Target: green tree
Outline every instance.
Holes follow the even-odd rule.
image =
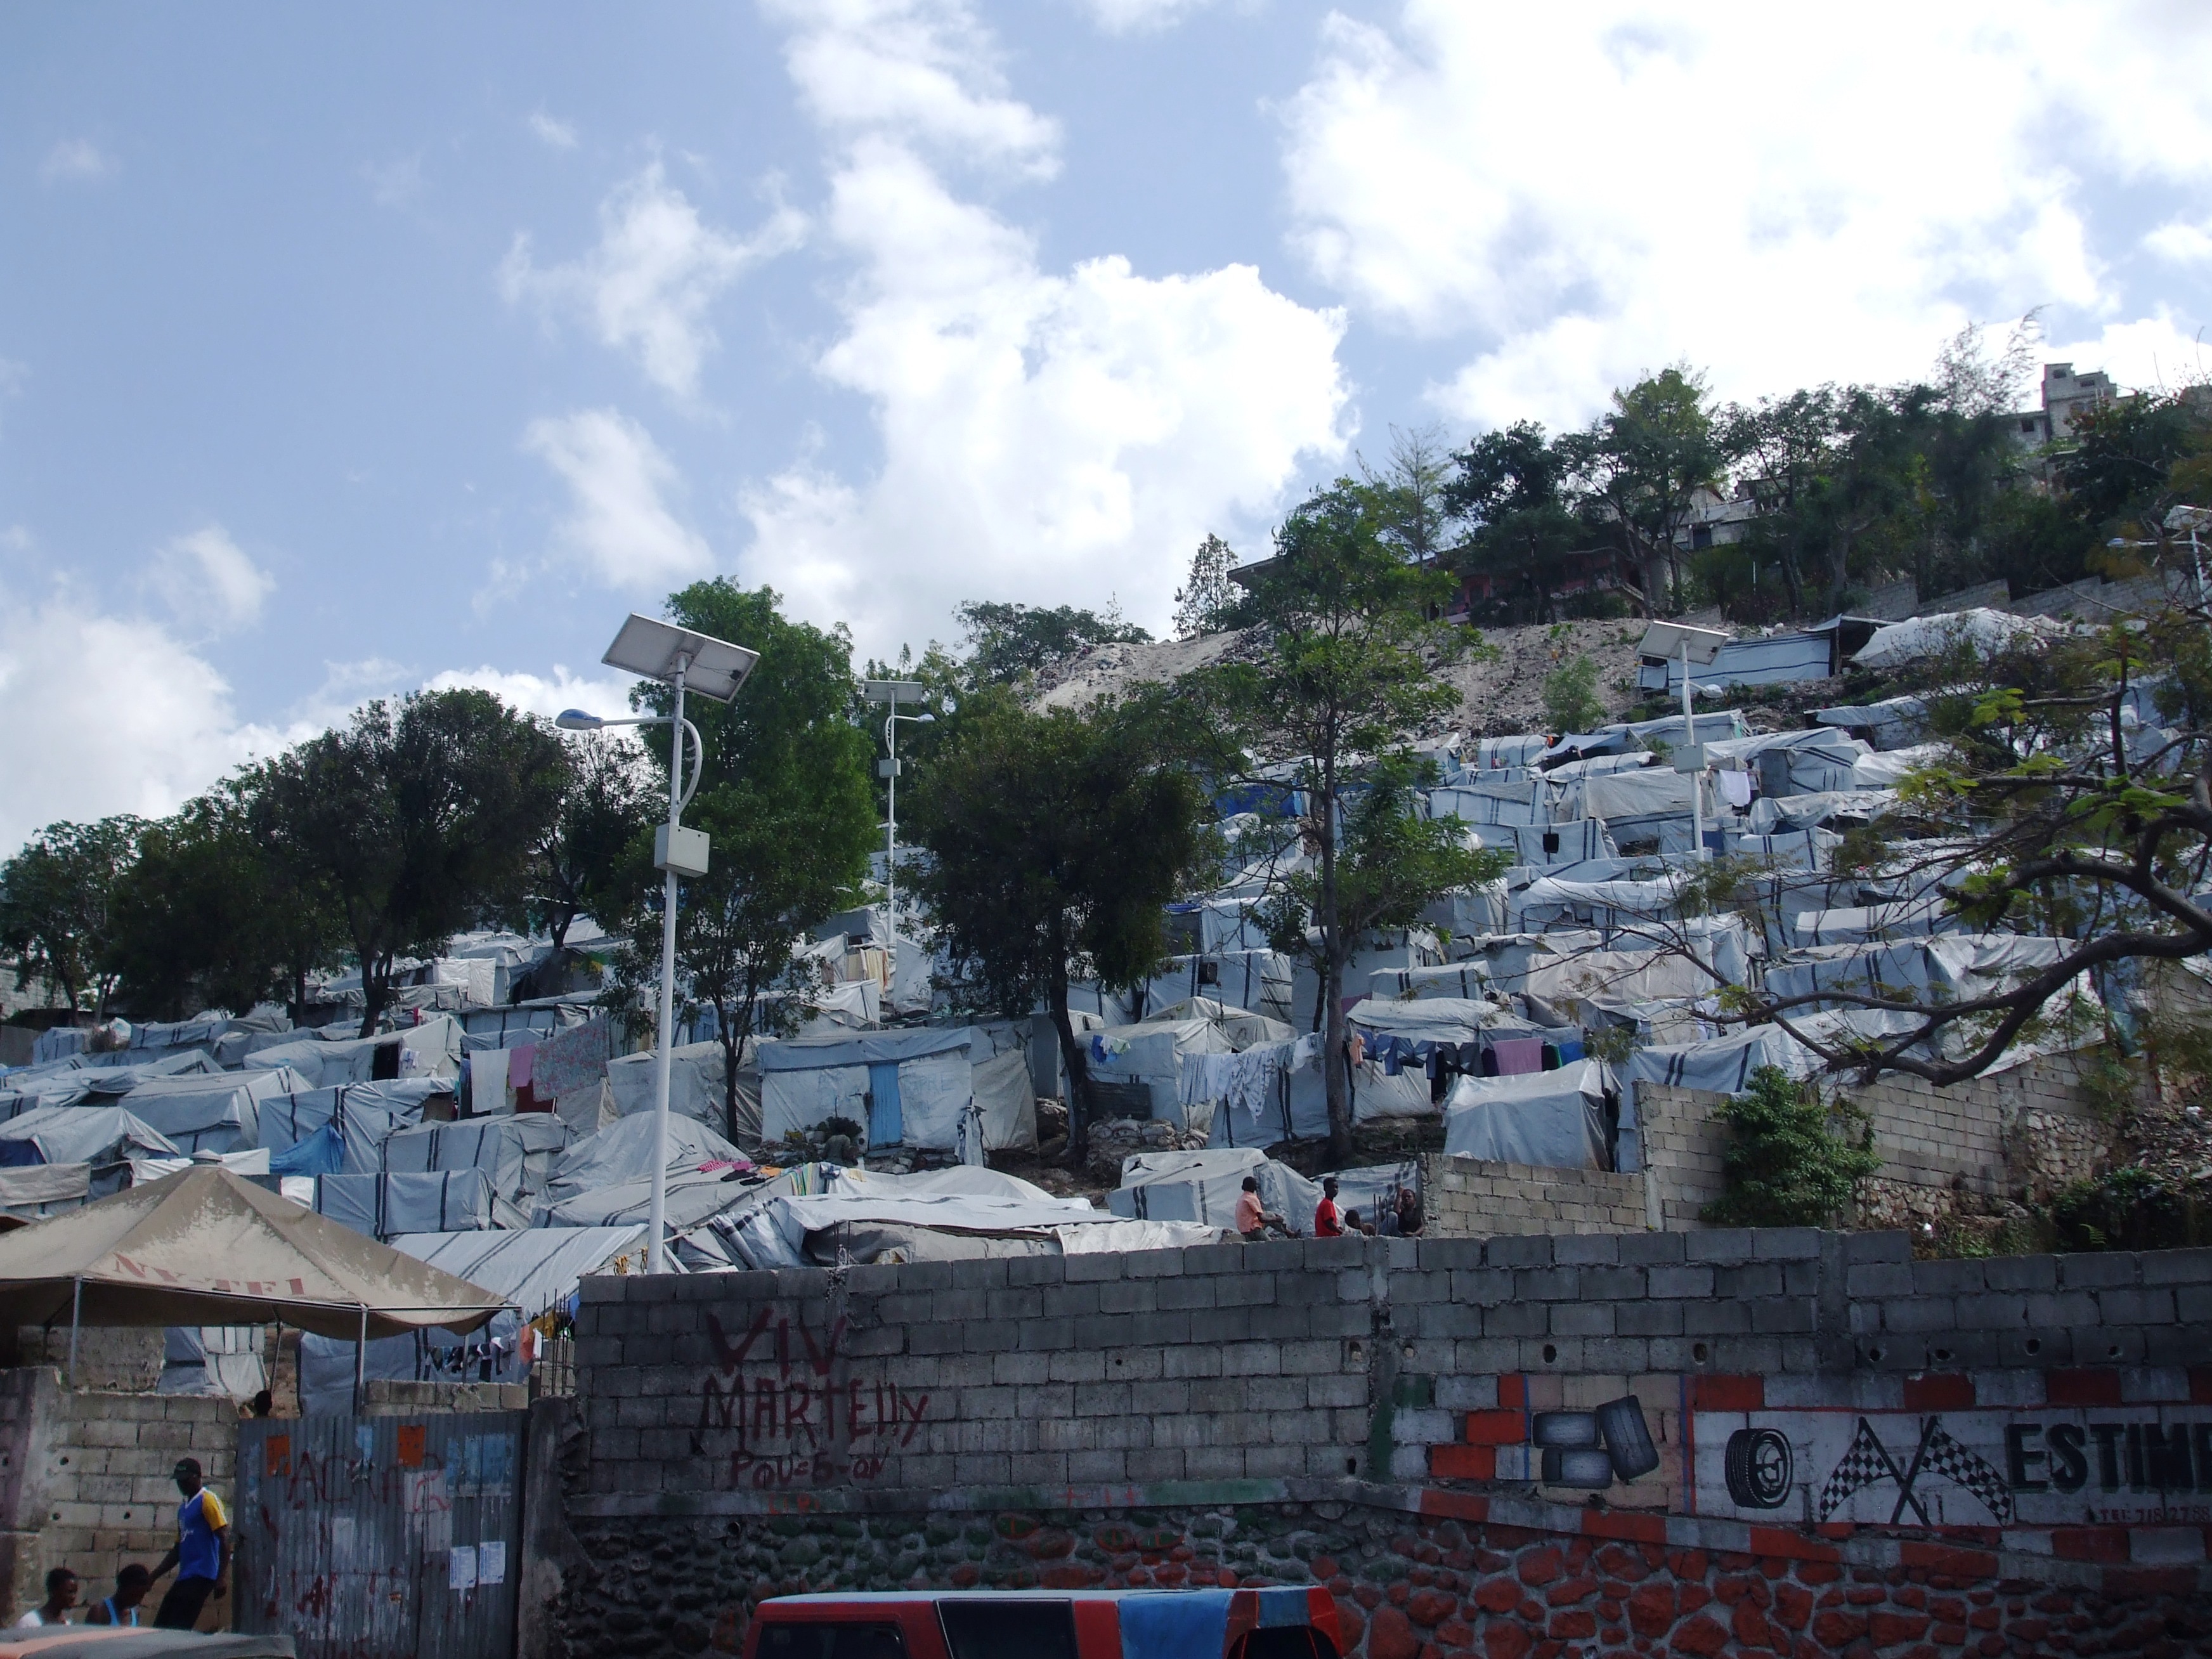
[[[1133,702],[1033,713],[1001,691],[975,697],[955,717],[915,797],[912,826],[928,858],[917,882],[952,963],[976,980],[1000,1013],[1017,1018],[1041,1007],[1052,1019],[1071,1085],[1069,1163],[1082,1166],[1094,1104],[1085,1051],[1075,1036],[1066,1000],[1071,981],[1091,976],[1116,988],[1143,981],[1167,954],[1164,906],[1179,896],[1200,859],[1208,803],[1176,735],[1179,716],[1165,695],[1148,691]]]
[[[1607,711],[1597,694],[1598,671],[1595,661],[1585,653],[1556,667],[1542,682],[1541,693],[1547,729],[1560,735],[1592,731],[1604,721]]]
[[[2176,465],[2201,448],[2211,424],[2197,396],[2187,392],[2169,396],[2127,397],[2076,417],[2071,444],[2055,459],[2054,472],[2073,509],[2088,526],[2115,528],[2125,521],[2154,522],[2175,500],[2169,483]]]
[[[1437,562],[1446,550],[1453,511],[1449,492],[1454,465],[1441,427],[1433,425],[1409,429],[1391,428],[1389,459],[1381,468],[1371,468],[1362,457],[1360,468],[1382,526],[1381,534],[1409,561],[1422,563]]]
[[[744,1046],[763,1027],[764,997],[784,993],[781,1011],[766,1016],[773,1030],[786,1030],[813,988],[796,964],[793,945],[815,922],[860,902],[878,820],[869,784],[872,738],[855,720],[859,703],[848,635],[785,618],[777,593],[714,578],[671,595],[666,612],[673,622],[758,651],[760,659],[729,706],[688,699],[685,711],[700,730],[706,758],[699,792],[684,811],[684,823],[710,836],[709,873],[679,884],[677,970],[692,1003],[714,1007],[725,1059],[725,1132],[736,1138],[737,1081]],[[627,884],[643,897],[627,920],[633,943],[619,970],[632,981],[659,973],[663,886],[650,867],[649,836],[635,842]],[[639,702],[665,714],[673,701],[668,689],[641,689]]]
[[[380,699],[357,710],[348,726],[310,740],[264,767],[254,789],[252,823],[284,868],[328,892],[362,973],[365,1003],[362,1034],[372,1034],[386,1006],[398,957],[435,955],[453,936],[489,915],[512,915],[524,905],[533,847],[555,814],[568,770],[565,752],[553,731],[481,690],[414,693],[395,704]]]
[[[17,988],[23,989],[36,977],[60,993],[66,1006],[105,1018],[116,981],[113,965],[113,901],[118,885],[134,859],[144,823],[125,814],[90,823],[58,823],[48,826],[0,868],[0,945],[15,957]]]
[[[1092,644],[1148,642],[1150,635],[1144,629],[1127,623],[1111,607],[1105,616],[1071,606],[1038,607],[1005,602],[969,601],[954,607],[968,641],[967,671],[972,685],[1011,684]]]
[[[1188,640],[1237,625],[1239,591],[1229,574],[1237,563],[1231,547],[1218,535],[1208,534],[1194,554],[1186,586],[1175,592],[1174,626],[1178,638]]]
[[[143,830],[136,860],[117,885],[112,959],[118,976],[118,1001],[137,1018],[179,1019],[213,1006],[244,1012],[265,998],[287,994],[295,1010],[304,1001],[307,975],[334,963],[345,939],[338,918],[319,883],[297,883],[277,854],[255,830],[252,793],[260,771],[252,768]]]
[[[1679,538],[1700,490],[1718,486],[1729,464],[1725,430],[1715,422],[1703,374],[1678,364],[1613,393],[1613,408],[1571,443],[1578,483],[1640,568],[1646,613],[1654,616],[1670,589],[1674,609],[1681,605]]]
[[[525,920],[531,927],[546,932],[557,951],[577,916],[620,917],[634,908],[638,896],[625,884],[637,878],[633,852],[655,821],[665,815],[665,784],[636,743],[602,731],[568,735],[563,739],[568,761],[557,806],[534,846]]]
[[[1765,1065],[1753,1073],[1745,1092],[1730,1097],[1715,1114],[1730,1135],[1723,1156],[1724,1196],[1705,1206],[1700,1218],[1711,1224],[1745,1227],[1828,1226],[1850,1201],[1857,1182],[1877,1173],[1881,1164],[1864,1132],[1853,1140],[1830,1130],[1831,1110],[1779,1067]],[[1840,1113],[1848,1125],[1856,1121],[1847,1107]]]
[[[1566,555],[1586,544],[1587,528],[1571,505],[1567,489],[1577,459],[1573,446],[1548,439],[1541,424],[1523,421],[1479,436],[1453,458],[1455,471],[1443,488],[1443,508],[1470,527],[1454,554],[1461,571],[1502,580],[1510,591],[1526,596],[1528,615],[1547,622],[1556,619],[1555,597]]]
[[[1370,488],[1345,478],[1310,496],[1276,531],[1276,556],[1255,574],[1249,602],[1259,647],[1255,661],[1220,665],[1184,683],[1220,711],[1256,760],[1289,763],[1311,805],[1307,821],[1296,828],[1316,860],[1310,905],[1325,1002],[1325,1072],[1334,1157],[1350,1157],[1349,1095],[1343,1070],[1342,970],[1363,937],[1340,837],[1347,795],[1362,783],[1363,758],[1389,755],[1457,705],[1457,693],[1431,671],[1461,659],[1478,644],[1466,630],[1428,620],[1451,590],[1449,574],[1408,562],[1384,534],[1389,520]]]

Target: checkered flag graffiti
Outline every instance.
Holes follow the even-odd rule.
[[[1824,1487],[1818,1507],[1817,1520],[1826,1523],[1836,1510],[1863,1488],[1884,1480],[1904,1484],[1895,1464],[1865,1418],[1860,1417],[1850,1444],[1831,1474]]]
[[[1960,1443],[1939,1426],[1928,1436],[1923,1451],[1921,1467],[1942,1475],[1971,1492],[1988,1507],[1999,1523],[2009,1524],[2014,1519],[2014,1501],[2005,1480],[1990,1463]]]
[[[1923,1419],[1920,1438],[1909,1468],[1902,1472],[1865,1417],[1860,1418],[1848,1449],[1832,1470],[1822,1491],[1816,1518],[1824,1522],[1856,1492],[1886,1480],[1896,1485],[1899,1496],[1889,1522],[1896,1525],[1909,1505],[1923,1526],[1933,1523],[1914,1488],[1923,1471],[1939,1474],[1974,1494],[2001,1523],[2010,1523],[2014,1515],[2012,1496],[2002,1477],[1991,1465],[1949,1435],[1941,1425],[1940,1416]]]

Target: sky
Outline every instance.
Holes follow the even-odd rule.
[[[1951,334],[2039,310],[2044,356],[2150,387],[2204,379],[2212,267],[2212,15],[2198,0],[1874,0],[1844,12],[1721,1],[1322,4],[1299,0],[816,0],[313,7],[26,0],[0,9],[0,854],[52,820],[166,812],[240,763],[341,720],[362,700],[428,685],[483,684],[536,711],[620,709],[627,684],[599,660],[624,614],[714,574],[777,589],[793,616],[849,628],[861,657],[955,638],[962,599],[1108,606],[1158,633],[1196,544],[1216,532],[1249,556],[1306,489],[1388,452],[1391,430],[1438,425],[1451,441],[1518,418],[1577,424],[1644,372],[1687,362],[1725,398],[1923,374]]]

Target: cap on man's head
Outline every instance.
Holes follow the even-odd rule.
[[[181,1475],[188,1473],[197,1478],[203,1474],[201,1465],[195,1458],[185,1457],[178,1461],[173,1470],[173,1475]]]

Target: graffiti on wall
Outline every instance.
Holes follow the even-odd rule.
[[[841,1318],[822,1332],[763,1307],[747,1328],[732,1336],[710,1311],[706,1318],[716,1364],[702,1384],[700,1417],[691,1441],[695,1455],[726,1461],[729,1485],[765,1490],[876,1480],[891,1453],[911,1445],[927,1413],[931,1395],[902,1388],[886,1375],[857,1375],[841,1350],[848,1327]]]

